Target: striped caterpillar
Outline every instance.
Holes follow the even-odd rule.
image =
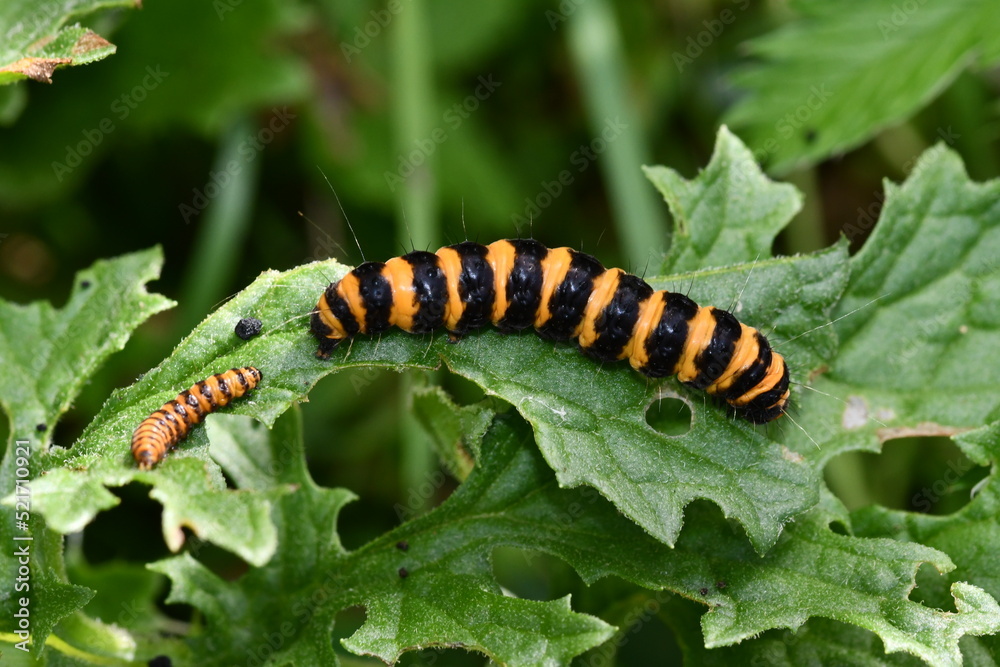
[[[490,322],[503,333],[534,327],[543,338],[559,341],[575,339],[584,354],[602,362],[628,359],[632,367],[652,379],[674,375],[685,384],[725,400],[736,415],[753,423],[767,423],[783,415],[789,404],[789,372],[786,363],[758,330],[740,323],[730,312],[712,307],[700,307],[683,294],[653,290],[645,281],[618,268],[605,269],[595,257],[566,247],[549,249],[534,240],[501,240],[486,246],[468,241],[439,249],[436,253],[417,251],[382,262],[365,262],[325,289],[311,318],[311,332],[319,342],[318,357],[326,359],[339,343],[358,334],[378,334],[394,326],[411,333],[427,333],[443,326],[455,339]]]
[[[133,434],[131,448],[132,454],[140,469],[148,470],[164,459],[170,449],[187,436],[191,427],[201,422],[206,415],[251,391],[258,385],[262,377],[260,371],[253,367],[243,367],[210,376],[182,392],[173,400],[165,404],[141,423]]]

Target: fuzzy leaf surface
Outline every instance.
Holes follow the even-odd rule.
[[[362,604],[367,612],[367,622],[343,644],[354,653],[372,655],[391,663],[404,651],[427,646],[461,647],[485,653],[503,665],[559,665],[610,637],[611,628],[596,618],[571,612],[568,598],[545,603],[506,597],[491,576],[490,555],[494,546],[505,545],[550,549],[566,555],[590,576],[596,571],[592,556],[605,544],[601,532],[579,535],[555,522],[566,509],[552,497],[565,494],[551,482],[551,474],[535,451],[523,446],[528,434],[500,423],[492,433],[482,459],[465,484],[439,508],[350,553],[343,548],[336,533],[337,513],[354,495],[345,490],[318,488],[309,477],[304,464],[297,410],[278,420],[273,433],[252,426],[243,418],[227,416],[212,424],[213,452],[241,489],[267,493],[292,485],[296,490],[276,501],[273,516],[282,546],[266,566],[254,569],[237,582],[224,582],[186,554],[153,565],[173,581],[170,601],[190,603],[205,612],[208,632],[191,643],[196,655],[210,655],[206,664],[225,664],[257,657],[271,633],[280,632],[283,640],[273,656],[277,661],[309,658],[317,664],[334,664],[329,635],[335,614],[343,608]],[[604,558],[622,568],[636,570],[623,550],[617,557]],[[631,526],[649,550],[667,549]]]
[[[802,196],[792,185],[773,182],[764,175],[748,148],[723,125],[718,134],[714,152],[710,164],[693,179],[687,180],[674,170],[663,166],[644,167],[645,173],[661,193],[670,208],[674,224],[671,248],[662,269],[664,275],[770,258],[774,239],[801,207]]]

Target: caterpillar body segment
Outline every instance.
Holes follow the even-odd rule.
[[[141,423],[135,431],[132,438],[131,451],[140,469],[148,470],[164,459],[170,449],[187,436],[191,428],[202,421],[206,415],[226,405],[231,401],[244,395],[253,389],[260,383],[262,376],[260,371],[253,367],[243,367],[210,376],[182,392],[173,400],[165,404]]]
[[[700,306],[682,294],[654,290],[641,279],[616,268],[605,269],[595,257],[565,247],[549,249],[532,239],[501,240],[486,246],[467,241],[432,252],[417,251],[382,262],[365,262],[325,289],[311,318],[311,330],[319,343],[318,356],[325,359],[340,342],[360,334],[377,334],[395,326],[412,333],[425,333],[443,327],[455,338],[490,323],[505,333],[532,327],[547,340],[575,340],[585,355],[603,362],[627,359],[634,369],[654,379],[677,374],[679,381],[725,400],[737,415],[754,423],[765,423],[781,417],[789,403],[789,375],[786,363],[758,330],[743,324],[726,310]]]

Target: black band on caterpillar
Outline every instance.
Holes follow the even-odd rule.
[[[140,469],[148,470],[164,459],[169,450],[188,435],[191,427],[201,422],[206,415],[251,391],[258,385],[262,377],[260,371],[253,367],[242,367],[211,376],[182,392],[172,401],[168,402],[142,422],[133,434],[131,451]]]
[[[754,423],[766,423],[783,415],[789,403],[789,375],[786,363],[758,330],[742,324],[726,310],[700,306],[681,294],[654,290],[642,280],[619,269],[605,269],[596,258],[569,248],[547,248],[534,240],[500,240],[488,246],[467,242],[445,247],[434,253],[418,251],[383,262],[365,262],[326,289],[312,315],[311,330],[319,342],[318,356],[325,359],[341,341],[360,334],[377,334],[395,326],[412,333],[424,333],[444,326],[454,337],[490,323],[506,333],[533,326],[541,336],[553,340],[575,339],[584,353],[600,361],[628,360],[635,370],[653,378],[677,375],[681,382],[724,399],[737,415]]]

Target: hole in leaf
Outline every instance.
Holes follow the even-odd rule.
[[[959,510],[970,500],[970,495],[976,484],[988,474],[988,469],[974,465],[950,439],[940,437],[897,438],[884,443],[881,454],[858,452],[847,452],[831,460],[825,470],[826,482],[851,511],[876,503],[891,509],[938,515],[949,514]]]
[[[406,651],[395,664],[398,667],[406,666],[411,667],[467,667],[484,665],[485,661],[481,654],[454,649],[427,648],[419,651]],[[375,658],[367,656],[357,656],[346,651],[342,646],[341,641],[353,635],[365,622],[368,616],[363,606],[352,606],[339,611],[335,618],[333,630],[333,645],[343,665],[359,665],[384,666],[383,662]]]
[[[187,528],[184,528],[184,550],[217,576],[226,581],[236,581],[249,571],[250,565],[232,553],[207,541],[203,540]]]
[[[910,592],[909,599],[933,608],[949,611],[955,610],[955,602],[950,592],[952,577],[942,574],[930,563],[924,563],[919,566],[915,579],[917,586]]]
[[[470,380],[453,373],[447,373],[442,378],[441,385],[456,404],[461,405],[468,405],[480,402],[486,397],[486,393],[481,387]]]
[[[430,648],[417,651],[409,651],[402,656],[396,664],[397,667],[478,667],[495,664],[487,660],[482,654],[457,648],[451,649],[443,649]],[[371,663],[374,667],[385,665],[380,661],[374,659]]]
[[[678,436],[683,435],[691,429],[691,410],[687,403],[680,399],[672,396],[666,396],[656,399],[646,408],[646,422],[658,432],[668,436]]]
[[[384,498],[376,499],[362,495],[359,499],[344,506],[339,515],[338,522],[338,535],[345,549],[351,551],[359,548],[399,525],[406,519],[398,519],[399,513],[393,511],[391,500]]]
[[[121,499],[119,504],[98,514],[84,529],[83,554],[88,563],[97,564],[112,561],[151,562],[171,555],[163,540],[162,533],[162,505],[149,497],[150,486],[133,482],[121,487],[107,487],[109,491]]]
[[[74,406],[61,416],[55,424],[51,430],[51,444],[58,447],[71,448],[82,433],[88,422],[93,418],[93,414]],[[35,440],[40,434],[36,431],[27,435]]]
[[[395,485],[399,467],[399,456],[393,445],[398,440],[400,416],[403,409],[399,401],[398,375],[373,368],[351,368],[324,378],[310,393],[310,400],[303,408],[303,429],[309,471],[316,483],[325,487],[347,487],[362,497],[376,497]]]
[[[339,649],[339,654],[342,650],[341,640],[350,637],[364,624],[367,616],[365,608],[361,606],[351,606],[341,610],[336,614],[333,629],[333,645]],[[303,608],[303,613],[314,610],[323,603],[317,594],[316,599],[311,601],[307,599]]]
[[[839,535],[846,536],[851,535],[847,528],[842,521],[833,521],[828,524],[829,530],[834,533]]]
[[[621,581],[617,596],[590,600],[601,604],[593,608],[585,608],[575,594],[573,600],[574,608],[597,616],[619,629],[615,636],[582,656],[579,665],[677,665],[686,664],[675,634],[684,627],[666,625],[664,618],[697,618],[703,614],[705,607],[690,601],[681,599],[666,591],[650,591],[635,587],[631,590]]]
[[[492,558],[494,576],[503,588],[520,598],[541,601],[553,600],[573,592],[578,588],[579,578],[570,566],[560,559],[542,552],[511,547],[498,547],[493,551]]]

